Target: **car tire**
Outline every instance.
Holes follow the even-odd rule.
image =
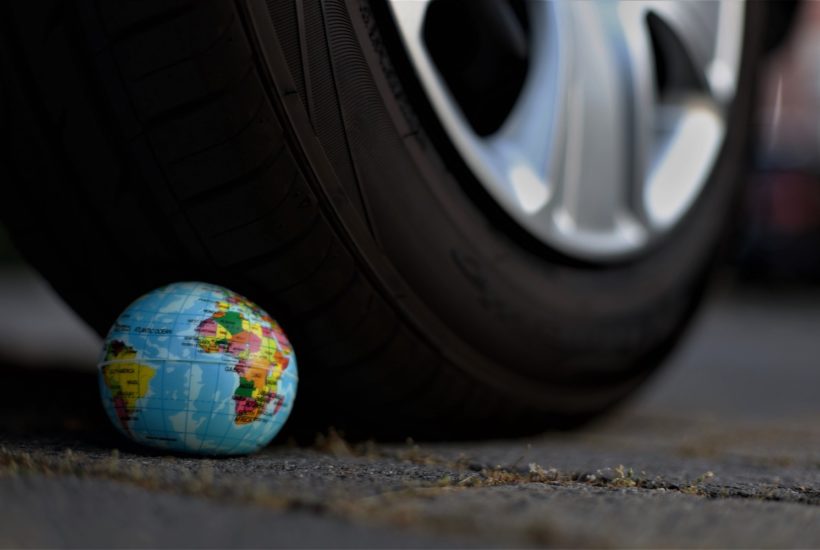
[[[378,0],[328,0],[321,2],[174,1],[154,3],[74,1],[5,3],[0,21],[0,123],[3,129],[3,219],[20,249],[65,299],[102,335],[128,302],[157,286],[179,280],[202,280],[226,286],[257,301],[284,325],[300,361],[300,392],[291,422],[298,435],[333,425],[356,437],[473,437],[506,436],[578,424],[621,402],[651,373],[677,341],[703,294],[738,194],[747,148],[765,5],[748,3],[737,98],[732,103],[726,139],[703,194],[678,226],[644,255],[605,265],[577,261],[532,240],[488,199],[442,130],[401,51],[387,8]]]

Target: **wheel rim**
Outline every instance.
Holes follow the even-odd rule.
[[[398,29],[419,81],[450,140],[489,195],[521,226],[545,244],[573,258],[598,262],[617,261],[644,251],[681,221],[704,189],[725,136],[728,111],[735,94],[740,61],[745,6],[739,1],[529,1],[519,7],[514,0],[388,0]],[[490,51],[501,75],[524,54],[526,59],[520,85],[504,115],[486,125],[472,98],[468,77],[451,76],[467,63],[482,67],[475,51]],[[463,19],[478,47],[451,54],[454,40],[438,39],[436,33],[454,32]],[[496,112],[495,104],[483,104],[484,112]],[[471,59],[459,66],[459,54]],[[509,87],[510,77],[498,85]]]

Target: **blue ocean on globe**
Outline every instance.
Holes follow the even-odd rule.
[[[113,424],[126,436],[142,444],[174,451],[215,455],[247,454],[264,446],[281,430],[293,406],[298,380],[296,359],[292,347],[281,328],[267,313],[245,298],[225,288],[205,283],[187,282],[168,285],[140,297],[119,316],[106,337],[98,366],[100,389],[104,407]]]

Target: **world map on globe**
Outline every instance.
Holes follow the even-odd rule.
[[[298,380],[296,362],[292,347],[280,326],[267,313],[245,298],[225,288],[205,283],[175,283],[149,293],[136,300],[119,316],[105,339],[98,369],[103,404],[111,420],[120,431],[137,442],[166,449],[207,454],[246,454],[266,444],[280,431],[292,408]]]

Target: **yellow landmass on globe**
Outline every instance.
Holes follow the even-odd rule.
[[[136,362],[136,351],[132,348],[119,341],[115,340],[108,345],[104,361],[116,361],[112,363],[104,364],[101,368],[104,382],[111,392],[115,412],[122,426],[126,432],[130,432],[129,422],[134,418],[134,414],[137,409],[137,401],[146,395],[151,379],[156,375],[156,370],[152,367]]]

